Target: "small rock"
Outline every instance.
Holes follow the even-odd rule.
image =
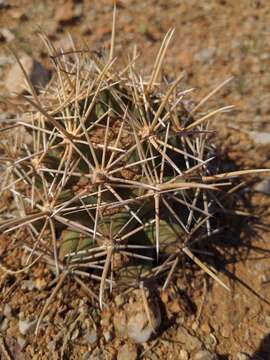
[[[196,332],[199,326],[199,322],[200,321],[196,320],[192,323],[191,329]]]
[[[263,53],[260,55],[260,59],[263,60],[269,60],[270,58],[270,54],[268,53]]]
[[[83,5],[82,3],[78,3],[77,5],[76,3],[74,10],[74,14],[76,18],[80,18],[82,16],[83,12]]]
[[[0,326],[0,330],[1,332],[5,332],[8,328],[9,324],[9,319],[7,318],[3,318],[5,319],[1,322]]]
[[[37,321],[35,320],[31,321],[27,320],[19,320],[19,330],[22,335],[25,335],[34,330],[37,323]]]
[[[205,48],[200,51],[194,56],[195,60],[205,63],[210,61],[214,57],[216,50],[215,48]]]
[[[8,348],[8,353],[10,354],[9,359],[24,360],[28,360],[31,358],[22,350],[21,349],[19,343],[16,337],[16,336],[5,335],[4,339],[6,347],[7,350]],[[7,357],[4,358],[7,359]],[[2,355],[1,357],[2,360]],[[1,353],[2,354],[2,350]]]
[[[18,21],[27,21],[28,19],[27,13],[26,15],[24,8],[23,10],[23,8],[21,9],[13,10],[11,15],[13,19],[17,20]]]
[[[176,337],[179,342],[183,345],[187,351],[191,351],[198,350],[202,347],[202,344],[200,340],[196,337],[191,335],[184,327],[180,326],[178,328]]]
[[[263,132],[251,131],[247,133],[249,134],[249,136],[256,144],[261,145],[265,145],[270,144],[270,132]]]
[[[113,320],[113,322],[116,333],[121,336],[125,336],[126,334],[127,318],[125,312],[126,311],[116,311]]]
[[[87,360],[91,359],[91,351],[88,351],[84,353],[82,357],[82,360]]]
[[[23,290],[27,290],[31,291],[35,289],[35,285],[33,281],[31,280],[23,280],[21,283],[21,289]]]
[[[270,179],[266,179],[258,183],[254,186],[254,190],[261,193],[268,195],[270,195]]]
[[[135,344],[124,344],[119,348],[117,356],[117,360],[136,360],[138,356],[137,348]]]
[[[212,333],[211,333],[206,337],[205,337],[204,341],[204,345],[209,349],[213,351],[214,351],[217,345],[217,340],[214,334]]]
[[[8,0],[0,0],[0,9],[2,9],[9,6]]]
[[[54,338],[53,340],[49,341],[47,345],[48,349],[51,353],[56,352],[57,342]]]
[[[4,28],[0,29],[0,39],[5,42],[8,43],[15,39],[15,37],[13,33],[8,29],[7,28]]]
[[[12,310],[9,304],[7,302],[4,306],[3,313],[6,318],[10,319],[12,316]]]
[[[171,301],[168,305],[168,310],[174,314],[179,314],[182,310],[178,299],[175,299]]]
[[[0,56],[0,67],[3,66],[8,65],[6,64],[11,64],[12,62],[11,58],[7,56]]]
[[[178,315],[175,321],[177,325],[183,325],[185,322],[185,317],[183,315],[179,314]]]
[[[123,336],[127,336],[135,342],[139,343],[147,342],[156,331],[159,327],[161,322],[161,316],[160,309],[158,304],[149,299],[148,300],[148,315],[146,314],[146,310],[142,300],[140,291],[136,292],[134,290],[135,296],[135,300],[125,305],[121,311],[120,310],[116,311],[114,317],[113,321],[115,330],[119,335]]]
[[[117,307],[119,307],[123,305],[125,300],[123,296],[120,294],[116,296],[115,299],[115,303]]]
[[[21,350],[23,350],[25,347],[27,343],[27,341],[24,336],[19,335],[18,337],[17,335],[17,340]]]
[[[143,312],[139,312],[130,317],[130,318],[128,322],[128,336],[132,339],[137,343],[143,343],[149,340],[153,332],[153,330],[151,326],[148,322],[148,320],[145,313]]]
[[[104,336],[106,342],[110,342],[112,339],[112,332],[108,330],[107,330],[103,332],[103,336]]]
[[[217,360],[217,358],[216,354],[209,352],[211,351],[205,350],[201,350],[199,351],[194,355],[193,360]]]
[[[59,40],[55,42],[55,48],[59,50],[58,51],[62,53],[63,52],[68,52],[72,50],[72,44],[69,38],[65,35],[59,39]]]
[[[242,352],[238,353],[236,355],[236,360],[249,360],[250,358],[251,357],[247,354]]]
[[[109,308],[108,309],[104,309],[101,314],[101,318],[100,323],[103,328],[110,326],[111,322],[111,318],[112,314]]]
[[[40,278],[36,278],[34,282],[35,289],[36,287],[39,290],[45,289],[44,288],[47,284],[47,282],[45,278],[43,277],[44,278],[38,277]]]
[[[50,78],[50,74],[48,70],[44,68],[41,64],[29,56],[25,56],[20,60],[24,69],[29,77],[32,84],[36,89],[45,87],[48,82]],[[5,81],[5,85],[7,89],[10,93],[22,93],[26,90],[28,90],[28,86],[26,85],[26,81],[23,73],[18,63],[15,63],[10,69],[7,74]]]
[[[98,346],[97,349],[96,347],[92,353],[91,352],[91,357],[89,359],[94,360],[106,360],[107,356],[105,355],[104,354],[103,349],[100,349]],[[106,356],[106,359],[105,357]],[[87,359],[88,360],[88,357]]]
[[[81,15],[80,11],[77,10],[72,1],[69,1],[65,3],[57,8],[54,19],[60,25],[66,25],[71,24]]]
[[[179,353],[179,356],[180,360],[187,360],[189,359],[189,355],[187,351],[183,349],[181,349]]]
[[[169,295],[168,291],[164,290],[162,292],[161,290],[160,297],[161,301],[165,304],[167,304],[169,301]]]
[[[220,331],[221,335],[225,338],[229,338],[231,334],[231,332],[228,326],[221,326]]]
[[[160,360],[161,358],[159,352],[160,351],[155,348],[156,352],[150,351],[147,352],[147,356],[148,355],[146,358],[147,360],[151,359],[152,360]]]
[[[211,329],[211,328],[208,322],[204,322],[201,326],[201,330],[205,333],[208,333],[206,334],[210,333]]]
[[[79,335],[79,329],[77,328],[72,332],[71,341],[72,341],[76,340]]]
[[[92,329],[84,336],[83,341],[84,343],[93,344],[97,341],[97,333],[96,329]]]

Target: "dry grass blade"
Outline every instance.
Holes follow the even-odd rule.
[[[248,175],[256,174],[266,172],[270,172],[270,169],[264,168],[266,169],[257,169],[241,170],[230,172],[218,174],[210,176],[203,176],[202,179],[205,182],[217,180],[222,180],[226,179],[231,178]]]
[[[211,117],[219,113],[226,112],[234,108],[234,106],[232,105],[230,106],[226,106],[218,109],[211,112],[199,119],[195,121],[186,127],[185,126],[185,130],[189,130],[200,125],[210,118]]]
[[[181,250],[189,257],[203,270],[211,277],[216,281],[224,288],[229,291],[230,291],[230,288],[221,281],[212,270],[211,270],[204,264],[191,252],[189,248],[185,247]]]
[[[107,248],[107,252],[105,264],[103,269],[102,276],[100,284],[99,299],[99,303],[101,310],[103,307],[103,296],[105,283],[109,269],[109,268],[111,265],[112,258],[113,254],[113,246],[108,246]]]
[[[175,81],[171,86],[167,92],[158,109],[153,120],[153,121],[150,126],[150,130],[151,132],[154,128],[160,126],[156,124],[160,121],[159,120],[160,116],[166,105],[171,95],[176,88],[177,86],[183,78],[184,74],[185,73],[181,73]]]
[[[170,41],[174,33],[174,29],[170,29],[167,33],[162,43],[158,54],[156,59],[150,80],[147,87],[147,93],[151,92],[152,90],[153,85],[157,79],[158,75],[160,70]]]
[[[111,38],[111,42],[109,58],[110,62],[114,57],[115,41],[116,22],[116,1],[114,1],[113,19],[112,28]]]
[[[226,85],[234,78],[232,77],[231,77],[227,79],[219,85],[212,91],[199,102],[190,112],[189,116],[190,116],[200,107],[215,94]]]
[[[46,301],[38,320],[35,331],[35,335],[37,336],[38,335],[38,331],[43,318],[50,304],[57,293],[60,289],[63,284],[65,279],[68,274],[68,271],[65,271],[60,274],[58,279],[57,284],[49,297]]]
[[[37,256],[34,261],[31,262],[31,263],[19,270],[12,270],[7,267],[0,261],[0,269],[4,271],[5,273],[13,275],[19,274],[27,271],[41,259],[42,255],[41,253],[41,255]]]

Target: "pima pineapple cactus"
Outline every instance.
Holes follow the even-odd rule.
[[[49,86],[38,94],[29,82],[29,95],[23,97],[29,109],[15,125],[16,129],[1,133],[10,136],[9,140],[2,140],[3,154],[1,161],[5,170],[0,190],[12,196],[12,205],[2,217],[0,230],[12,236],[12,246],[20,246],[29,256],[24,269],[7,269],[3,261],[1,267],[7,271],[22,271],[31,267],[38,261],[46,262],[58,278],[58,289],[67,275],[71,276],[93,296],[102,307],[106,299],[106,294],[122,287],[138,286],[142,282],[161,276],[166,287],[181,256],[189,256],[211,276],[225,286],[193,253],[194,244],[206,242],[215,229],[212,222],[225,190],[230,187],[229,179],[242,173],[216,173],[217,168],[211,165],[213,161],[208,120],[216,114],[231,109],[227,106],[201,115],[199,109],[205,98],[190,112],[184,107],[185,97],[190,91],[178,90],[182,75],[174,82],[168,85],[158,82],[163,59],[173,32],[169,31],[162,44],[149,78],[143,80],[135,68],[135,57],[131,59],[127,67],[121,71],[115,71],[114,44],[114,30],[108,59],[90,58],[88,51],[75,51],[68,54],[57,52],[45,36],[41,35],[54,64],[54,74]],[[24,138],[16,144],[16,151],[12,150],[14,137],[19,133]],[[93,284],[99,283],[96,294]]]

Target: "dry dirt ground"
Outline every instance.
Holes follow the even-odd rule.
[[[169,28],[175,28],[175,33],[169,49],[163,75],[170,79],[185,70],[183,89],[196,87],[195,99],[199,100],[221,82],[233,75],[234,79],[205,106],[235,105],[235,110],[216,120],[217,141],[227,161],[235,162],[237,167],[246,168],[270,167],[270,144],[259,145],[250,135],[255,131],[270,132],[270,68],[270,5],[268,0],[158,0],[124,0],[118,3],[116,52],[120,62],[125,62],[136,44],[141,54],[139,62],[144,73],[148,74],[163,37]],[[184,292],[164,295],[162,299],[167,308],[170,320],[158,337],[147,344],[135,348],[130,344],[129,356],[135,351],[135,357],[146,359],[182,359],[195,358],[182,342],[178,327],[184,325],[192,337],[197,339],[219,359],[270,359],[270,264],[269,260],[270,248],[270,197],[254,192],[251,184],[245,195],[248,199],[249,211],[258,216],[257,221],[251,224],[248,232],[244,226],[238,233],[228,231],[229,237],[219,244],[218,251],[226,261],[218,265],[222,279],[232,288],[228,293],[217,284],[204,280],[204,275],[195,271],[197,278],[190,281],[190,289],[186,291],[190,305],[184,305]],[[51,67],[44,48],[36,33],[41,29],[46,32],[56,46],[66,48],[68,31],[79,44],[85,43],[95,52],[109,45],[112,13],[111,1],[100,0],[88,1],[50,1],[8,0],[0,2],[0,28],[9,30],[13,36],[9,40],[2,35],[0,46],[0,63],[1,91],[5,94],[5,74],[13,59],[5,46],[7,42],[20,55],[27,54],[39,60],[47,67]],[[80,334],[72,334],[72,312],[69,320],[61,318],[61,311],[65,313],[65,306],[70,309],[78,307],[78,294],[71,283],[68,294],[75,294],[70,304],[61,304],[56,298],[50,317],[52,325],[46,333],[40,332],[38,339],[31,334],[24,337],[18,335],[18,318],[21,313],[33,315],[36,310],[40,311],[49,291],[42,290],[42,284],[38,284],[39,291],[31,291],[21,287],[21,281],[25,281],[26,277],[8,278],[0,272],[1,293],[0,298],[2,329],[1,334],[0,359],[6,359],[5,349],[13,359],[57,359],[66,338],[67,343],[63,351],[65,359],[117,359],[118,348],[126,344],[110,333],[110,317],[102,314],[103,324],[98,330],[98,339],[91,339],[91,345],[80,342]],[[38,281],[49,274],[41,267],[33,270],[32,279]],[[2,103],[3,119],[12,110]],[[53,341],[59,333],[60,345]],[[100,316],[90,309],[93,319]],[[10,320],[3,327],[4,317]],[[232,227],[238,225],[231,219]],[[181,285],[181,277],[175,282]],[[212,357],[196,357],[202,360]],[[195,307],[195,312],[186,310]]]

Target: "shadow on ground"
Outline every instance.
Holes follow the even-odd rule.
[[[252,360],[265,360],[270,359],[270,333],[264,337],[258,349],[250,358]]]

